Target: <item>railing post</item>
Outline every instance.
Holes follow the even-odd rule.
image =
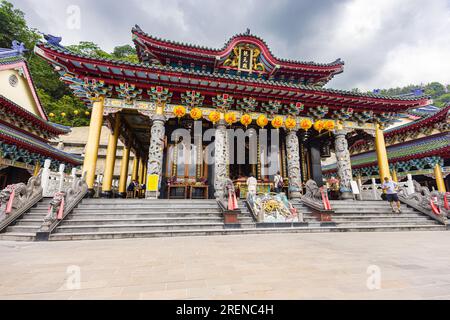
[[[62,163],[59,167],[59,173],[58,177],[59,179],[59,183],[58,192],[62,192],[64,188],[64,184],[65,172],[64,174],[65,169],[65,165],[63,164]]]
[[[414,194],[415,192],[415,190],[412,176],[413,175],[409,174],[407,176],[408,181],[407,179],[407,189],[408,195]]]
[[[378,200],[378,194],[376,180],[375,178],[372,178],[372,186],[373,200]]]
[[[42,173],[42,179],[41,183],[44,195],[47,193],[49,186],[50,172],[51,160],[47,159],[44,163],[44,167]]]

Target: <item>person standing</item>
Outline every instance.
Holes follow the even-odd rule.
[[[257,192],[257,184],[258,182],[256,178],[252,175],[247,179],[248,193],[247,197],[251,196],[249,195],[256,196]]]
[[[275,193],[281,193],[283,190],[284,186],[284,182],[283,178],[280,173],[281,172],[277,172],[277,173],[274,178],[274,181]]]
[[[398,197],[398,184],[391,180],[390,178],[386,177],[384,180],[386,181],[382,184],[382,188],[385,193],[386,191],[387,199],[387,200],[390,204],[393,211],[393,213],[401,213],[401,204]],[[397,207],[394,206],[396,205]]]

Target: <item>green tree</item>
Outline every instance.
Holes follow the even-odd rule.
[[[27,25],[25,20],[24,13],[18,9],[15,9],[13,5],[9,1],[1,0],[0,5],[0,48],[10,48],[13,40],[16,40],[24,43],[27,49],[33,48],[35,43],[40,39],[40,35],[34,29],[30,29]],[[31,51],[27,54],[30,55]]]

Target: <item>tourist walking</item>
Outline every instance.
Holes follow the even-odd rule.
[[[275,193],[281,193],[283,190],[284,186],[284,182],[283,178],[280,173],[281,172],[277,172],[277,173],[274,178],[274,183]]]
[[[394,213],[401,213],[401,204],[398,197],[398,184],[391,180],[390,178],[386,177],[384,180],[386,181],[382,184],[382,188],[384,192],[385,192],[387,197],[387,201],[389,202]]]
[[[248,193],[247,197],[252,196],[256,196],[257,192],[257,184],[258,182],[256,178],[252,175],[247,179]]]

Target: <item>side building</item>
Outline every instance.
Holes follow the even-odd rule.
[[[23,55],[24,49],[23,45],[14,41],[12,49],[0,49],[0,190],[9,185],[27,181],[32,175],[36,175],[47,159],[51,160],[51,169],[57,171],[60,165],[64,164],[67,172],[82,164],[82,158],[78,156],[62,151],[52,146],[49,141],[70,132],[70,128],[49,122],[48,117],[39,99],[26,61]]]

